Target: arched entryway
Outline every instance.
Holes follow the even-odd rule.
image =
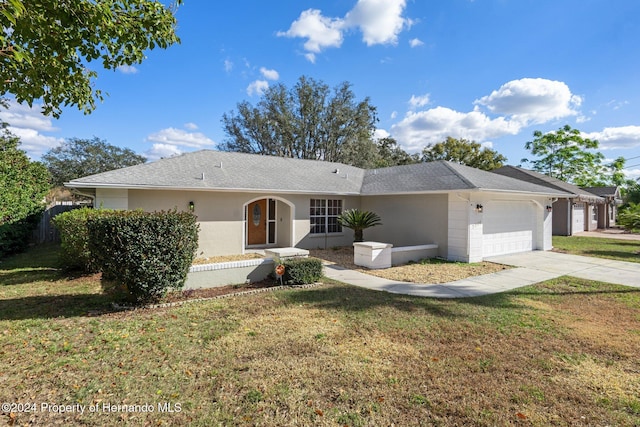
[[[244,205],[244,248],[248,249],[270,247],[289,247],[294,245],[293,240],[294,232],[293,227],[294,209],[294,205],[288,200],[275,196],[252,199]]]

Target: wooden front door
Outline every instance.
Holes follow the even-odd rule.
[[[247,245],[262,245],[266,244],[267,228],[267,199],[263,199],[251,203],[248,205],[247,218]]]

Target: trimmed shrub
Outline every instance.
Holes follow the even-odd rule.
[[[283,277],[283,281],[288,284],[292,284],[297,285],[313,283],[317,282],[322,276],[322,261],[315,258],[293,258],[282,260],[280,263],[286,268]]]
[[[195,215],[189,212],[178,212],[175,210],[167,212],[117,211],[109,215],[88,219],[87,224],[89,235],[89,250],[103,274],[104,282],[115,281],[126,288],[128,299],[135,302],[143,303],[155,301],[164,296],[169,289],[182,289],[186,280],[188,271],[196,254],[198,243],[198,228]]]
[[[53,218],[52,222],[59,231],[61,240],[61,252],[62,262],[65,267],[69,269],[79,269],[90,273],[94,273],[100,271],[94,260],[89,249],[89,232],[87,226],[88,220],[112,214],[117,211],[104,209],[94,209],[85,207],[62,213]]]

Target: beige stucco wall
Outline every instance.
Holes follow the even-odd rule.
[[[97,208],[124,210],[128,209],[128,189],[101,189],[96,189],[95,206]]]
[[[309,199],[315,198],[343,199],[343,209],[359,207],[359,197],[345,196],[321,196],[300,194],[207,192],[160,190],[128,190],[128,208],[152,211],[176,209],[185,211],[189,209],[189,202],[193,201],[200,228],[198,257],[205,257],[242,253],[244,249],[245,235],[244,208],[247,204],[257,199],[270,198],[276,199],[276,245],[280,247],[293,246],[308,249],[348,245],[353,241],[350,229],[334,235],[310,236],[309,231]]]
[[[448,243],[447,194],[436,194],[422,195],[401,195],[367,196],[362,197],[361,204],[361,209],[374,212],[381,217],[382,225],[373,227],[364,231],[364,240],[390,243],[397,247],[401,246],[422,245],[432,243],[438,244],[438,256],[446,256]]]

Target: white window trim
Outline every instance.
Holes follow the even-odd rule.
[[[342,227],[338,223],[339,230],[330,232],[328,231],[329,225],[328,219],[331,218],[336,217],[343,212],[344,206],[344,199],[315,198],[311,198],[309,201],[310,236],[339,235],[343,233]],[[311,223],[311,218],[323,218],[323,225],[325,231],[321,232],[314,232],[313,229],[314,226]],[[315,201],[319,200],[325,203],[319,207],[324,209],[324,215],[311,215],[311,209],[317,206],[312,206],[314,199]],[[339,202],[339,211],[340,211],[338,215],[329,215],[329,201]]]

